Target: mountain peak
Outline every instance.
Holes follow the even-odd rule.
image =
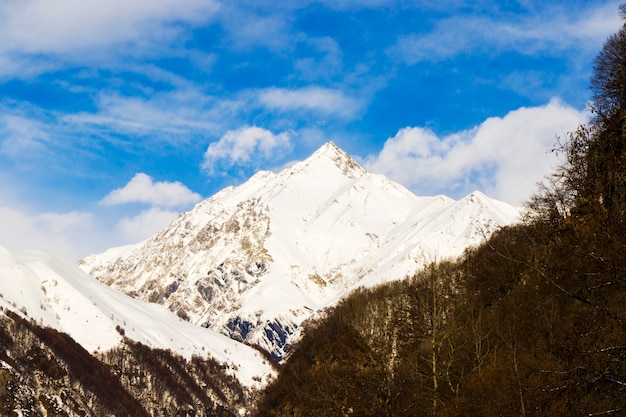
[[[451,199],[439,197],[419,197],[383,176],[369,174],[345,152],[331,142],[327,142],[307,158],[277,173],[259,172],[246,183],[215,195],[180,217],[161,233],[140,246],[114,259],[107,254],[92,257],[81,263],[81,267],[103,282],[143,300],[163,304],[193,323],[218,331],[235,339],[261,347],[278,359],[284,358],[290,344],[298,338],[302,322],[333,303],[358,286],[369,286],[410,276],[432,259],[457,256],[468,246],[479,242],[498,226],[512,223],[513,215],[507,216],[508,211],[473,203],[460,204]],[[482,202],[481,193],[471,197],[478,202]]]
[[[462,199],[466,204],[478,202],[482,202],[484,204],[490,200],[486,195],[481,192],[477,190],[475,190],[466,196]]]
[[[345,152],[338,147],[334,142],[330,141],[329,141],[325,143],[318,149],[318,150],[313,153],[316,154],[322,154],[326,155],[339,154],[345,154]]]
[[[326,159],[332,161],[332,163],[340,169],[344,175],[350,178],[359,178],[367,172],[344,151],[331,141],[329,141],[324,144],[308,158],[305,162],[310,162],[315,160]]]

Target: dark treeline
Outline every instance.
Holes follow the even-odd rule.
[[[556,149],[565,160],[528,203],[529,214],[523,223],[500,230],[481,246],[467,251],[460,259],[431,264],[411,279],[353,293],[317,322],[310,324],[300,343],[258,406],[258,416],[599,416],[626,415],[626,48],[626,28],[609,38],[596,59],[591,85],[593,96],[591,121],[560,140]],[[626,18],[625,5],[619,9]]]

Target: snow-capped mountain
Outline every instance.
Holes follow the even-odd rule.
[[[47,326],[69,335],[85,349],[91,353],[102,353],[121,344],[123,335],[127,338],[153,348],[170,350],[188,359],[193,355],[204,357],[210,356],[230,368],[230,372],[245,386],[254,387],[266,381],[273,373],[272,368],[259,352],[250,347],[209,329],[202,328],[182,320],[164,306],[139,301],[121,293],[97,281],[76,266],[52,255],[37,251],[30,251],[14,254],[0,248],[0,307],[7,311],[12,311],[40,326]]]
[[[299,324],[358,286],[370,286],[408,276],[428,262],[459,255],[467,246],[479,243],[499,227],[514,222],[520,212],[510,205],[489,199],[478,191],[457,202],[444,196],[419,197],[385,177],[368,173],[344,152],[329,141],[307,159],[277,173],[260,171],[241,186],[224,189],[181,216],[157,235],[136,245],[113,249],[98,255],[89,255],[78,264],[82,269],[104,283],[138,299],[164,305],[192,323],[213,329],[236,339],[260,346],[279,358],[285,357],[285,347],[297,336]]]

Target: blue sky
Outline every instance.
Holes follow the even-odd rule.
[[[86,254],[145,239],[169,223],[177,215],[226,186],[243,182],[259,169],[277,170],[308,155],[330,139],[372,172],[385,174],[420,195],[444,194],[457,199],[477,188],[492,197],[516,204],[523,202],[556,162],[549,150],[556,138],[585,121],[593,60],[606,38],[621,26],[617,1],[437,1],[337,0],[331,1],[105,0],[3,0],[0,11],[0,245],[12,251],[38,247],[76,260]]]

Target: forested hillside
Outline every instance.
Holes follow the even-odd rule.
[[[195,356],[188,360],[168,350],[154,349],[127,339],[123,345],[101,354],[92,355],[68,335],[49,328],[45,328],[14,313],[0,309],[0,416],[91,416],[96,417],[108,415],[123,416],[236,416],[248,408],[253,399],[253,393],[246,389],[215,360]]]
[[[593,96],[591,121],[560,140],[556,148],[564,162],[528,203],[529,215],[522,224],[502,229],[481,246],[466,252],[459,260],[435,262],[411,279],[354,293],[329,312],[325,318],[309,325],[304,337],[258,406],[258,416],[593,416],[626,414],[626,173],[626,27],[608,39],[596,60],[591,85]],[[626,17],[626,6],[621,6],[622,17]]]

